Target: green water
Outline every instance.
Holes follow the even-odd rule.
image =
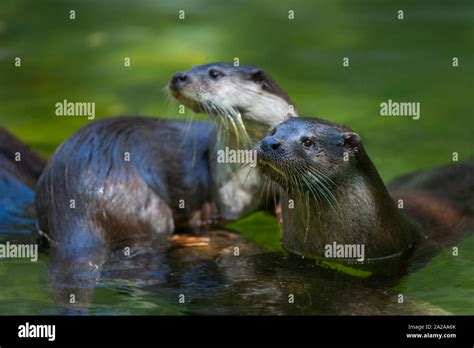
[[[166,95],[164,88],[172,73],[206,62],[239,60],[265,68],[292,97],[301,115],[315,115],[348,125],[362,136],[366,148],[386,183],[401,174],[449,163],[455,151],[463,161],[474,153],[472,104],[474,68],[474,6],[472,1],[235,1],[34,1],[9,0],[0,2],[0,124],[45,156],[50,155],[59,144],[76,130],[91,121],[81,117],[58,118],[54,113],[56,103],[63,100],[96,102],[96,119],[121,114],[184,118]],[[192,288],[197,306],[184,308],[171,299],[170,288],[155,288],[121,278],[101,281],[94,295],[92,312],[104,314],[176,314],[186,312],[206,312],[207,307],[223,308],[222,313],[240,313],[230,299],[240,299],[252,313],[259,313],[259,304],[266,303],[270,314],[278,295],[259,292],[277,286],[268,279],[251,283],[253,292],[244,296],[250,285],[245,281],[230,287],[208,286],[208,299],[199,288]],[[400,290],[410,299],[431,304],[451,313],[474,314],[474,241],[472,237],[459,244],[460,255],[453,258],[451,250],[445,250],[419,271],[407,276],[392,289],[394,295]],[[47,291],[47,256],[43,255],[38,263],[8,260],[0,261],[0,314],[56,313],[56,308]],[[352,290],[360,286],[344,279],[333,283],[321,280],[318,271],[314,269],[314,277],[307,273],[298,278],[284,272],[285,289],[299,282],[306,284],[312,299],[307,311],[300,308],[296,313],[345,313],[325,302],[319,302],[314,296],[331,296],[336,284],[347,293],[338,293],[344,303],[345,294],[360,293],[350,303],[367,301],[366,289],[374,289],[365,283],[362,291]],[[234,225],[250,241],[258,245],[269,255],[278,255],[261,261],[279,272],[287,258],[280,250],[278,227],[273,218],[258,214]],[[388,100],[421,102],[421,119],[416,121],[409,118],[386,118],[378,116],[380,103]],[[186,11],[186,20],[179,21],[177,12],[182,9]],[[342,57],[350,57],[350,67],[342,67]],[[295,10],[295,21],[287,20],[289,9]],[[21,67],[14,67],[14,57],[21,57]],[[459,67],[452,67],[452,57],[459,57]],[[76,10],[76,20],[69,20],[70,9]],[[397,20],[398,9],[404,10],[404,20]],[[131,67],[124,67],[124,57],[130,57]],[[285,307],[276,313],[295,313]],[[221,299],[213,303],[212,290]],[[194,115],[195,119],[205,119],[205,115]]]

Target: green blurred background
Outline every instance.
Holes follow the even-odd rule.
[[[3,0],[0,4],[0,124],[47,157],[78,128],[90,122],[84,117],[55,117],[55,103],[65,100],[96,102],[96,119],[121,114],[184,118],[165,93],[165,87],[172,74],[195,65],[216,61],[232,61],[236,56],[243,62],[263,67],[292,97],[301,115],[315,115],[348,125],[362,135],[367,150],[385,181],[402,174],[451,162],[452,152],[458,152],[462,162],[474,153],[473,141],[474,1],[367,1],[353,0],[285,1],[213,0],[101,1]],[[416,298],[429,301],[455,313],[472,313],[474,305],[474,257],[472,238],[460,247],[464,251],[454,264],[448,252],[433,260],[423,271],[413,275],[401,285]],[[274,220],[259,214],[237,225],[245,235],[271,250],[278,249],[278,233]],[[380,103],[387,100],[421,102],[421,119],[379,117]],[[2,313],[22,311],[7,304],[18,292],[16,285],[0,293],[3,302]],[[450,275],[463,274],[457,283],[443,281],[438,266],[450,263]],[[350,68],[342,67],[342,57],[350,57]],[[185,10],[186,20],[178,20],[178,10]],[[452,57],[459,57],[459,68],[452,67]],[[18,261],[7,262],[1,267],[17,267]],[[69,10],[76,10],[76,20],[69,20]],[[288,20],[288,10],[295,10],[295,20]],[[23,60],[20,68],[14,66],[15,56]],[[131,58],[131,67],[124,67],[124,57]],[[404,10],[404,20],[398,20],[396,12]],[[196,115],[194,119],[206,119],[206,115]]]
[[[418,169],[431,167],[450,161],[452,151],[460,152],[461,161],[474,152],[471,137],[473,129],[472,103],[474,68],[474,7],[472,1],[342,1],[334,0],[312,1],[175,1],[7,1],[0,4],[0,123],[47,156],[78,128],[89,122],[86,118],[56,117],[54,105],[59,101],[95,101],[97,118],[120,114],[130,114],[180,118],[176,105],[171,106],[163,88],[172,74],[195,65],[215,61],[231,61],[237,56],[242,63],[250,63],[265,68],[293,98],[301,115],[315,115],[348,125],[363,135],[367,149],[385,180]],[[421,102],[421,119],[415,122],[409,118],[384,118],[379,116],[379,104],[389,100]],[[342,57],[350,57],[350,68],[342,67]],[[14,66],[14,57],[22,57],[21,69]],[[186,13],[186,20],[178,20],[178,12],[182,8]],[[452,68],[452,57],[459,57],[459,68]],[[404,20],[397,20],[397,9],[404,10]],[[76,20],[69,20],[70,9],[76,10]],[[295,20],[288,20],[289,9],[295,10]],[[124,57],[131,58],[131,67],[124,67]]]

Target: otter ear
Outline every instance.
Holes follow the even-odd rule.
[[[356,133],[352,132],[346,132],[341,134],[341,145],[345,148],[350,151],[352,151],[357,148],[361,141],[361,140],[360,136]]]
[[[257,83],[260,83],[266,80],[265,74],[261,69],[255,68],[257,69],[252,69],[249,74],[249,79]]]

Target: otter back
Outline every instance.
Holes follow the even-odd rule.
[[[176,228],[192,228],[195,221],[200,221],[203,210],[209,214],[209,192],[210,174],[208,161],[209,141],[215,131],[211,123],[199,122],[191,123],[135,117],[117,117],[95,122],[79,130],[55,151],[39,181],[37,188],[37,208],[40,226],[55,242],[78,246],[93,246],[101,242],[121,243],[139,238],[163,238],[174,230],[174,221],[178,221]]]

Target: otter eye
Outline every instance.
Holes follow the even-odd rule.
[[[309,148],[314,145],[314,142],[307,138],[303,138],[301,143],[304,147]]]
[[[271,136],[275,135],[276,131],[276,130],[275,126],[269,133],[270,137]]]
[[[223,76],[223,73],[215,69],[211,69],[210,71],[209,69],[209,75],[211,78],[216,80],[217,79],[222,76]]]

